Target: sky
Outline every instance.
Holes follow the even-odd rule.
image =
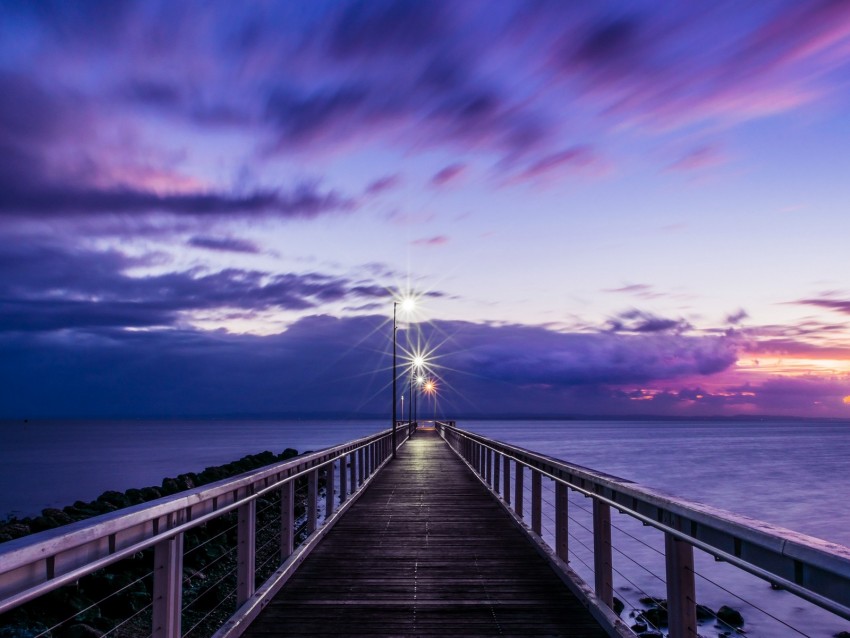
[[[415,312],[399,314],[398,343],[403,380],[412,354],[426,354],[438,395],[423,399],[426,410],[448,417],[654,415],[676,417],[759,415],[850,418],[850,3],[838,0],[691,3],[516,1],[88,1],[6,1],[0,4],[0,418],[387,415],[391,408],[392,300],[413,295]]]

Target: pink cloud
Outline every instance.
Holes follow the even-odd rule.
[[[461,163],[456,163],[447,166],[440,170],[431,178],[430,182],[432,186],[439,187],[445,186],[455,182],[465,173],[467,168],[465,164]]]
[[[716,166],[725,162],[726,158],[716,147],[705,145],[690,150],[684,154],[668,166],[668,170],[675,171],[691,171],[709,168]]]
[[[439,235],[430,237],[418,239],[411,242],[412,245],[419,246],[439,246],[447,244],[449,241],[449,237],[445,235]]]

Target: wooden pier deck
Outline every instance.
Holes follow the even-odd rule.
[[[493,498],[434,431],[420,431],[400,449],[397,459],[388,465],[323,540],[243,635],[258,638],[277,636],[427,636],[562,636],[596,638],[607,635],[567,588]]]

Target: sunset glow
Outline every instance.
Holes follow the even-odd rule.
[[[444,409],[482,415],[734,416],[740,414],[846,418],[850,383],[850,307],[846,239],[850,234],[847,127],[850,93],[850,3],[807,2],[635,4],[422,1],[221,3],[127,0],[104,12],[99,3],[2,3],[0,14],[0,356],[4,393],[0,418],[240,414],[381,414],[392,355],[390,323],[395,309],[401,373],[438,377]]]

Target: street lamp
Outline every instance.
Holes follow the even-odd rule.
[[[436,379],[430,378],[425,380],[423,386],[423,390],[426,394],[431,396],[433,402],[434,412],[434,421],[436,421],[436,398],[437,388]]]
[[[392,457],[395,458],[397,454],[397,437],[396,433],[397,425],[397,402],[396,398],[397,382],[397,308],[400,303],[403,310],[409,313],[415,305],[415,300],[409,296],[401,300],[393,300],[393,356],[392,403]]]

